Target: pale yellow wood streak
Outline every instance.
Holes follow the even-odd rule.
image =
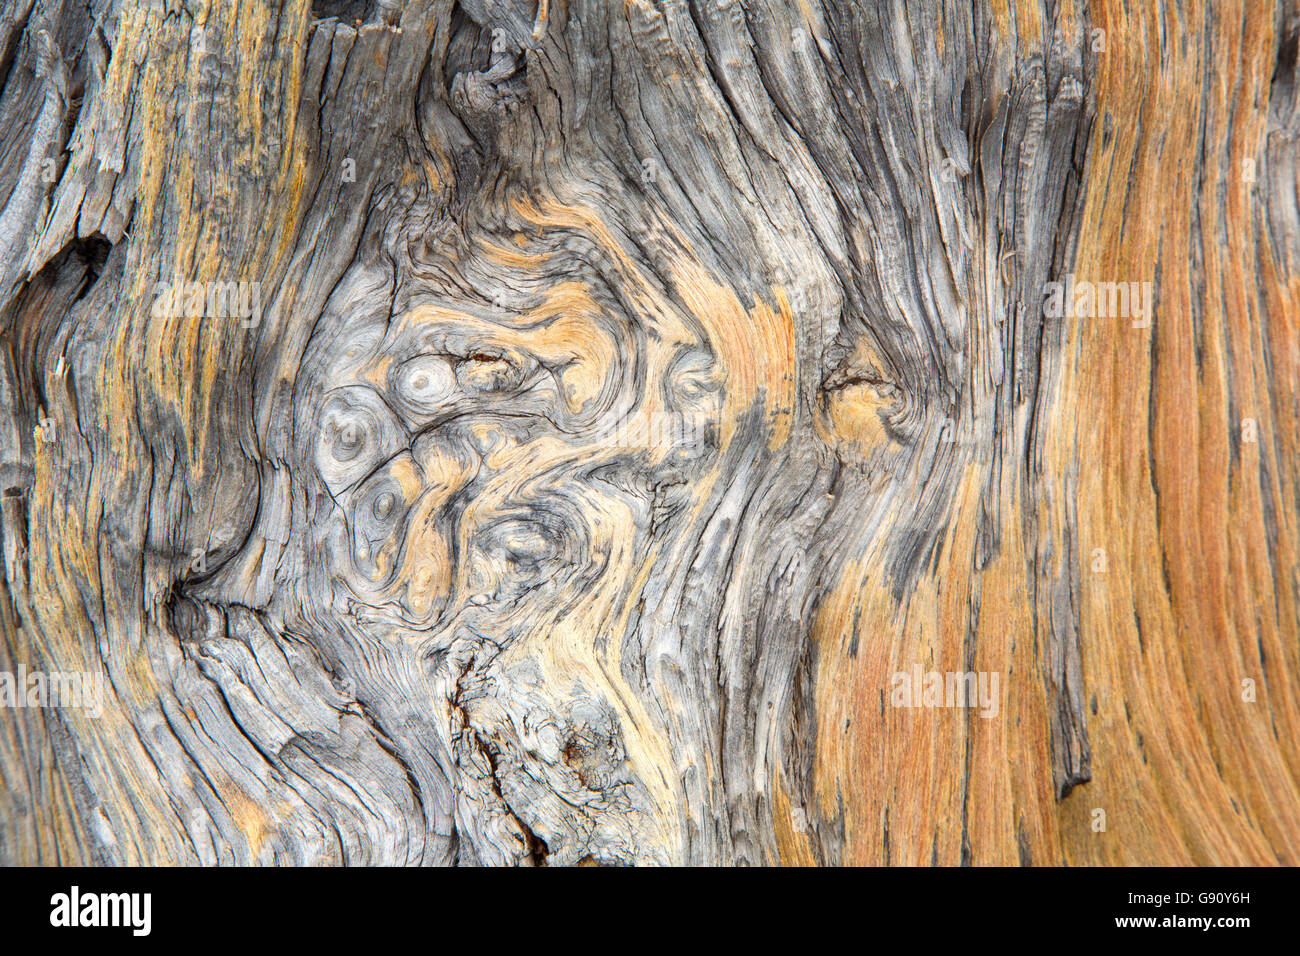
[[[789,439],[796,378],[793,319],[783,291],[773,290],[779,306],[775,309],[759,300],[752,309],[746,310],[732,289],[712,279],[702,267],[685,257],[673,262],[673,275],[692,315],[703,324],[721,367],[726,370],[728,416],[723,428],[722,443],[725,448],[730,441],[737,416],[759,401],[764,401],[770,430],[769,448],[778,448]]]
[[[632,302],[636,318],[654,332],[634,421],[627,423],[633,435],[645,433],[650,461],[657,462],[664,452],[654,441],[652,417],[666,413],[658,385],[669,373],[668,363],[680,346],[704,347],[713,354],[723,395],[718,424],[721,449],[732,441],[739,416],[757,404],[764,408],[771,449],[789,440],[795,390],[794,319],[783,290],[773,289],[774,305],[759,301],[747,310],[733,291],[701,269],[681,240],[668,268],[688,311],[685,316],[640,275],[640,268],[594,210],[545,200],[538,203],[515,203],[514,210],[537,229],[568,228],[592,236],[619,267],[623,284],[619,292]],[[521,642],[503,654],[503,667],[520,655],[538,661],[556,686],[570,686],[576,677],[602,687],[624,713],[630,767],[652,787],[661,805],[662,837],[677,841],[677,784],[668,773],[686,773],[693,756],[673,751],[621,675],[622,639],[646,577],[678,542],[653,542],[647,552],[635,553],[622,547],[635,537],[628,513],[604,512],[594,524],[611,556],[609,567],[580,610],[554,624],[541,620],[536,630],[546,633],[545,640]],[[578,368],[577,383],[581,394],[595,388],[610,360],[595,330],[574,317],[593,307],[577,283],[565,283],[553,290],[545,314],[568,313],[548,329],[518,333],[534,354],[569,352],[591,366]],[[589,465],[612,452],[607,444],[583,449],[558,442],[552,452],[532,444],[529,460],[516,463],[525,472],[537,472],[556,462],[547,456],[579,456]],[[710,516],[704,506],[719,476],[714,468],[695,480],[687,527],[701,529]],[[528,256],[517,249],[496,246],[491,252],[504,267],[528,268]],[[465,527],[473,527],[473,512],[496,508],[491,487],[480,494],[466,514]],[[706,779],[717,780],[713,753],[700,753]],[[655,688],[661,703],[673,699],[668,687]],[[529,326],[542,315],[524,315],[522,322]],[[690,728],[679,727],[681,739],[689,739]]]

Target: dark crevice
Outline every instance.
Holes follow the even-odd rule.
[[[312,18],[318,20],[334,18],[351,25],[358,22],[364,23],[370,21],[379,5],[376,0],[312,0]]]
[[[509,805],[504,797],[500,783],[498,764],[499,750],[487,739],[483,737],[471,728],[470,737],[474,744],[487,761],[489,766],[491,775],[490,784],[492,791],[511,820],[518,827],[525,846],[526,859],[534,866],[546,866],[550,851],[546,842],[527,825]],[[468,721],[468,715],[461,709],[462,716]]]

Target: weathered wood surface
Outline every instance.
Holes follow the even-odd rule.
[[[0,712],[0,861],[139,863],[1300,863],[1300,534],[1296,7],[1288,0],[669,0],[269,2],[5,0],[0,13],[0,464],[4,566],[0,671],[84,672],[103,678],[103,710],[17,707]],[[1065,281],[1152,283],[1150,319],[1045,315],[1045,289]],[[896,672],[996,674],[998,712],[895,705]],[[253,319],[159,308],[159,283],[257,283],[262,309]]]

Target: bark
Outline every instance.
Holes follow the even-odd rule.
[[[3,534],[0,667],[102,678],[103,708],[17,706],[0,712],[0,863],[771,864],[1300,863],[1300,402],[1296,54],[1300,16],[1291,0],[627,0],[266,1],[4,0],[0,21],[0,522]],[[1147,313],[1053,314],[1053,284],[1134,283],[1152,295]],[[899,674],[996,678],[991,707],[901,700]]]

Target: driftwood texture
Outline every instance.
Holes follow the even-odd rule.
[[[0,861],[28,863],[769,864],[1300,863],[1300,475],[1300,208],[1297,203],[1297,8],[1288,0],[289,0],[3,0],[0,16],[0,474],[4,568],[0,667],[102,676],[104,709],[20,707],[0,711]],[[896,673],[996,674],[997,710],[896,705]],[[1151,284],[1152,315],[1051,315],[1047,290],[1066,279]],[[175,283],[250,283],[259,311],[158,307]]]

